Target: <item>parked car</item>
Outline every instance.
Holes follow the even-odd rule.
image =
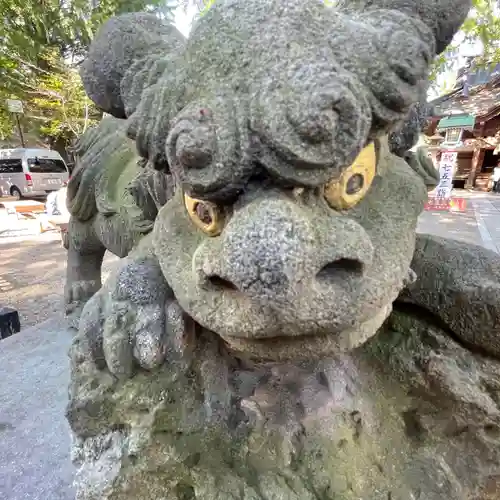
[[[69,170],[63,159],[57,151],[46,149],[0,149],[0,196],[13,196],[18,199],[25,197],[44,197],[52,191],[56,191],[68,183],[69,175]]]

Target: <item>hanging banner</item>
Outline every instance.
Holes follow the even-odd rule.
[[[431,193],[425,206],[425,210],[432,211],[466,212],[467,207],[466,199],[461,198],[452,198],[453,181],[453,177],[457,163],[458,151],[443,151],[439,163],[439,168],[440,180],[436,189]]]
[[[436,189],[434,194],[437,198],[444,199],[450,199],[453,186],[453,174],[457,162],[458,152],[454,151],[443,151],[441,157],[439,164],[440,181]]]

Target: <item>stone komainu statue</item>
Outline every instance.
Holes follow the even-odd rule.
[[[126,121],[107,117],[96,127],[85,133],[73,150],[78,160],[68,187],[67,205],[71,215],[69,237],[66,243],[69,252],[66,294],[66,311],[73,325],[77,325],[82,306],[101,286],[101,263],[106,249],[121,257],[126,256],[142,237],[151,231],[159,208],[164,205],[171,195],[171,188],[168,175],[157,171],[137,155],[135,149],[125,135]]]
[[[112,19],[99,31],[81,71],[85,89],[96,104],[113,116],[82,140],[79,171],[70,187],[71,237],[68,259],[68,304],[76,317],[85,302],[71,351],[71,387],[67,416],[73,433],[77,499],[194,500],[339,500],[487,500],[500,496],[500,258],[485,249],[416,232],[417,219],[437,174],[421,155],[409,155],[422,121],[430,61],[449,44],[471,6],[467,0],[339,0],[330,9],[313,0],[221,0],[198,21],[188,41],[151,15],[135,14]],[[120,268],[100,288],[100,265],[105,247],[123,256]]]

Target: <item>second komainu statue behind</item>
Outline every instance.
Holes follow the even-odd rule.
[[[188,41],[153,16],[139,14],[114,18],[101,29],[82,68],[82,77],[89,96],[112,117],[81,140],[79,168],[69,188],[70,226],[67,298],[69,313],[80,322],[71,351],[72,377],[67,415],[73,434],[78,500],[355,500],[488,500],[500,497],[500,259],[482,248],[416,233],[416,223],[436,174],[422,156],[408,153],[417,134],[431,60],[445,49],[468,12],[468,0],[338,0],[332,8],[313,0],[219,0],[196,25]],[[100,265],[106,248],[124,257],[117,272],[100,287]]]

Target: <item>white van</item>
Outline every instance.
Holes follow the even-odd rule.
[[[53,191],[58,190],[68,182],[69,176],[69,171],[64,161],[58,152],[47,149],[19,149],[0,149],[0,196],[7,196],[11,195],[19,199],[26,197],[42,197]]]

